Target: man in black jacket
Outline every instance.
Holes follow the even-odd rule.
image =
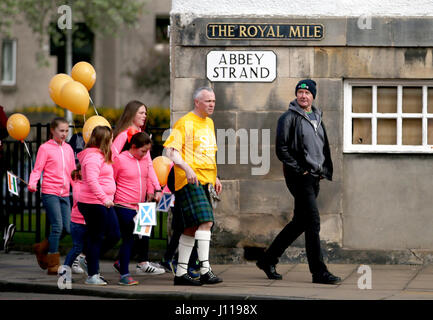
[[[333,169],[328,139],[322,119],[322,113],[319,109],[312,105],[316,95],[316,83],[309,78],[298,82],[295,91],[296,99],[291,102],[288,110],[278,119],[276,143],[276,152],[279,160],[283,162],[283,168],[286,184],[295,201],[293,218],[276,237],[273,242],[258,261],[257,266],[264,271],[269,279],[282,279],[281,275],[277,273],[275,266],[287,247],[304,232],[307,257],[311,274],[312,273],[313,283],[335,284],[341,282],[340,278],[331,274],[324,263],[321,250],[319,234],[320,228],[320,217],[316,201],[319,191],[320,180],[324,178],[332,180]]]

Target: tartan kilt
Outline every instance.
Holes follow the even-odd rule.
[[[197,226],[205,222],[213,222],[214,220],[213,212],[212,207],[209,201],[209,198],[207,190],[207,185],[198,185],[188,183],[181,189],[175,192],[175,205],[178,206],[180,212],[182,217],[183,223],[184,228],[187,228]]]

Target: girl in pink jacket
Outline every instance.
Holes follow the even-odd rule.
[[[149,174],[153,168],[152,162],[146,157],[151,147],[151,140],[148,133],[140,132],[133,135],[129,142],[130,148],[120,153],[113,164],[114,174],[117,187],[115,197],[115,203],[123,206],[115,208],[118,217],[122,238],[122,243],[119,253],[119,259],[115,264],[115,269],[120,272],[121,277],[119,283],[123,285],[132,285],[139,284],[129,274],[129,265],[131,253],[134,241],[133,235],[134,225],[134,218],[137,213],[138,207],[138,203],[146,202],[147,198],[146,196],[151,187],[151,179]],[[139,265],[136,270],[140,270]]]
[[[77,263],[79,265],[84,263],[86,257],[82,254],[84,251],[84,245],[87,240],[87,227],[83,215],[79,212],[77,203],[79,194],[81,189],[81,167],[78,163],[77,169],[72,172],[71,177],[71,181],[73,192],[73,204],[71,212],[71,216],[70,227],[72,240],[73,244],[71,249],[68,253],[63,264],[72,268],[72,272],[77,273],[81,273],[85,272],[86,268],[76,268],[74,262],[78,256]]]
[[[147,124],[147,107],[142,102],[133,100],[126,105],[124,110],[116,125],[113,135],[114,140],[111,149],[113,157],[113,161],[124,149],[128,138],[130,139],[133,134],[144,131]],[[151,170],[150,174],[151,184],[149,191],[152,196],[156,191],[161,192],[161,188],[154,170]],[[150,154],[148,151],[145,156],[148,161],[152,161]],[[157,195],[158,197],[157,201],[159,201],[161,194]]]
[[[126,104],[124,111],[116,124],[116,126],[113,134],[114,138],[112,146],[113,161],[115,161],[117,156],[123,151],[129,149],[127,142],[136,132],[144,132],[147,124],[147,108],[144,103],[134,100]],[[149,275],[154,274],[159,274],[164,272],[164,268],[157,264],[147,262],[149,259],[148,253],[149,247],[149,237],[140,237],[135,243],[139,263],[137,266],[137,272],[143,274]],[[161,187],[153,167],[149,169],[150,183],[148,186],[147,200],[150,201],[154,200],[158,202],[162,196]],[[145,156],[148,162],[152,162],[150,152],[147,152]],[[119,269],[118,264],[114,263],[114,269]]]
[[[50,129],[52,138],[40,146],[37,155],[35,164],[29,178],[28,189],[31,192],[36,192],[38,182],[42,173],[42,202],[45,209],[50,224],[51,230],[49,237],[41,242],[34,245],[33,248],[39,264],[42,269],[48,269],[48,274],[55,275],[60,265],[59,244],[60,239],[67,233],[70,233],[70,180],[71,172],[76,168],[73,149],[65,142],[69,129],[69,125],[65,118],[56,118],[51,122]]]
[[[96,126],[93,130],[90,138],[84,150],[77,155],[81,166],[82,181],[78,198],[78,208],[85,220],[87,227],[88,237],[86,253],[88,277],[84,283],[92,285],[105,285],[108,283],[99,275],[99,257],[114,246],[120,238],[120,232],[116,213],[113,208],[113,203],[116,187],[113,175],[113,170],[111,158],[111,149],[112,133],[110,128],[105,126]]]

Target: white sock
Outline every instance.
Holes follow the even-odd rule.
[[[176,272],[176,276],[180,277],[187,273],[188,263],[191,253],[195,243],[195,238],[184,234],[183,233],[179,239],[178,252],[178,262]]]
[[[208,260],[209,258],[209,251],[211,236],[211,231],[199,230],[197,230],[195,234],[195,238],[197,241],[197,250],[198,256],[200,263],[200,272],[201,274],[205,274],[211,270],[210,265]]]

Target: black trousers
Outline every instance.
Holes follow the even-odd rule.
[[[319,236],[320,228],[320,216],[316,200],[319,193],[319,188],[320,178],[310,175],[312,174],[302,175],[295,175],[285,174],[287,187],[295,199],[294,208],[294,214],[293,218],[283,229],[277,236],[264,254],[263,261],[274,265],[278,263],[278,259],[284,252],[301,234],[305,232],[305,243],[308,262],[311,274],[321,273],[327,270],[326,266],[323,261]]]

